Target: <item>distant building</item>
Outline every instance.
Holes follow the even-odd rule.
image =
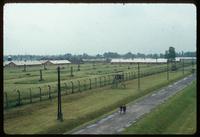
[[[83,62],[87,63],[98,62],[106,62],[108,60],[104,58],[100,58],[98,59],[83,59],[82,58]]]
[[[60,65],[71,64],[71,62],[67,60],[50,60],[46,61],[42,64],[49,65]]]
[[[5,67],[13,67],[24,66],[24,65],[29,66],[33,66],[48,65],[59,65],[68,64],[72,63],[67,60],[48,60],[34,61],[30,61],[26,60],[28,61],[5,61],[4,64]]]
[[[176,61],[187,60],[188,61],[195,60],[196,62],[196,57],[176,57]]]
[[[111,60],[111,64],[123,64],[126,63],[124,64],[130,63],[128,64],[141,63],[167,63],[167,59],[161,58],[156,59],[150,58],[135,58],[133,59],[113,59]]]
[[[4,66],[7,67],[17,67],[26,65],[27,66],[38,66],[43,64],[45,62],[41,61],[8,61],[4,63]]]

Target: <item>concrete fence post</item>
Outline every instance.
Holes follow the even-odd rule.
[[[32,103],[32,92],[31,88],[29,88],[30,94],[30,103]]]
[[[80,92],[81,91],[80,88],[80,81],[78,79],[78,91]]]
[[[84,78],[84,90],[86,90],[86,80]]]
[[[51,87],[52,86],[48,85],[48,89],[49,99],[51,99]]]
[[[97,78],[95,78],[95,89],[97,86]]]
[[[24,70],[26,73],[26,64],[24,64]]]
[[[21,105],[21,101],[20,92],[21,91],[17,90],[18,96],[18,104],[16,105]]]
[[[100,86],[101,88],[101,77],[99,77]]]
[[[41,91],[41,87],[37,87],[39,88],[40,97],[40,101],[42,101],[42,96]]]
[[[90,87],[89,89],[92,89],[91,84],[91,79],[89,77]]]
[[[42,75],[42,69],[40,69],[40,81],[42,81],[43,80]]]
[[[106,84],[106,77],[104,76],[103,75],[104,79],[104,87]]]
[[[8,97],[6,92],[4,93],[5,95],[5,99],[7,109],[8,107]]]
[[[131,79],[133,79],[133,72],[131,72]]]
[[[66,96],[68,93],[68,91],[67,93],[68,89],[67,83],[63,83],[65,84],[66,92]]]
[[[71,71],[69,72],[71,72],[70,76],[73,77],[74,76],[73,73],[73,67],[71,65]]]
[[[112,76],[108,75],[109,79],[109,82],[107,83],[111,84],[111,78],[110,77]]]
[[[72,94],[74,93],[74,85],[72,81],[71,82]]]

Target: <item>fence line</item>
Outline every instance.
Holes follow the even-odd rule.
[[[52,100],[52,98],[57,97],[57,91],[56,86],[54,90],[51,89],[53,88],[49,85],[48,84],[48,89],[46,93],[44,89],[42,94],[42,89],[41,87],[37,87],[39,88],[39,95],[37,94],[33,95],[33,92],[31,88],[29,88],[29,96],[23,98],[19,89],[16,90],[18,95],[18,98],[14,99],[9,99],[7,92],[4,92],[5,98],[4,104],[5,108],[7,108],[26,104],[36,102],[38,101],[36,100],[39,96],[39,101],[50,99],[48,100]],[[68,90],[69,92],[71,88],[71,94],[75,93],[75,91],[78,92],[85,91],[91,89],[100,88],[107,85],[111,85],[113,82],[113,77],[115,73],[114,74],[110,74],[105,76],[96,77],[93,79],[89,78],[87,83],[86,79],[82,80],[84,81],[81,87],[81,83],[79,79],[78,81],[78,84],[76,85],[75,86],[73,81],[70,81],[71,85],[71,87],[67,86],[67,83],[63,83],[62,92],[63,94],[65,91],[65,95],[68,95]],[[140,78],[158,73],[166,72],[167,71],[165,66],[163,67],[156,67],[155,69],[149,68],[152,70],[150,71],[145,70],[142,72],[141,70],[140,74]],[[132,80],[137,78],[136,73],[135,71],[124,72],[125,79],[124,79],[125,81]],[[176,64],[177,68],[182,68],[182,64]],[[184,67],[187,67],[187,64],[184,64]],[[97,77],[98,79],[99,77],[99,82],[98,81]],[[99,83],[99,87],[98,84],[98,82]],[[82,86],[82,91],[81,89]]]

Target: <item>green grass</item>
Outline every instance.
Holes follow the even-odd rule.
[[[57,83],[56,66],[50,66],[47,70],[43,70],[43,79],[45,80],[39,81],[39,69],[41,69],[41,67],[32,67],[28,68],[27,72],[22,72],[24,71],[20,70],[24,68],[5,68],[4,71],[4,90],[7,94],[8,100],[8,106],[10,107],[14,107],[18,97],[18,95],[16,91],[18,89],[20,92],[22,96],[21,98],[26,99],[21,102],[27,103],[30,97],[29,89],[31,88],[32,92],[32,94],[38,94],[37,99],[39,96],[39,91],[38,87],[42,87],[42,94],[44,94],[48,93],[48,86],[49,84],[52,88],[52,89],[56,90]],[[137,65],[123,64],[123,65],[99,64],[97,65],[97,69],[93,70],[92,68],[92,64],[82,64],[81,67],[81,71],[75,71],[74,73],[75,77],[70,77],[69,74],[69,66],[64,66],[65,68],[61,70],[61,87],[65,88],[65,82],[69,85],[71,85],[70,81],[74,82],[75,89],[77,92],[78,88],[78,86],[77,81],[80,80],[82,88],[83,86],[84,80],[86,80],[88,85],[89,78],[93,79],[92,80],[93,88],[94,86],[94,78],[97,78],[101,76],[106,76],[111,75],[116,72],[112,69],[115,69],[122,70],[126,72],[135,72],[137,77]],[[141,74],[145,72],[156,72],[160,70],[160,67],[166,67],[166,64],[151,65],[149,64],[141,64]],[[77,66],[73,64],[69,65],[74,67],[76,68]],[[131,69],[126,69],[129,65]],[[6,104],[5,101],[4,99],[4,103]],[[99,85],[99,81],[97,81],[98,83]],[[71,86],[68,87],[71,88]]]
[[[129,127],[125,129],[124,134],[194,134],[196,131],[196,82],[194,82],[189,86],[187,87],[183,90],[179,92],[168,100],[163,104],[160,105],[151,112],[140,119],[135,123]]]
[[[53,98],[52,102],[48,101],[45,101],[27,105],[7,110],[4,110],[4,129],[5,133],[10,134],[24,134],[47,133],[61,133],[72,130],[74,128],[89,121],[93,120],[98,117],[115,109],[122,103],[127,103],[145,95],[151,92],[156,89],[160,88],[168,84],[166,77],[166,72],[158,74],[141,78],[141,91],[137,91],[137,80],[126,81],[127,87],[126,89],[111,89],[107,87],[92,90],[85,92],[70,95],[62,97],[62,106],[64,119],[63,123],[56,120],[57,110],[57,100]],[[189,74],[187,71],[183,76],[181,72],[173,73],[170,78],[171,82],[181,78]]]

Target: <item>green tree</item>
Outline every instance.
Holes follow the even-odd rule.
[[[173,47],[169,47],[168,55],[168,59],[171,61],[174,61],[176,56],[175,48]]]

